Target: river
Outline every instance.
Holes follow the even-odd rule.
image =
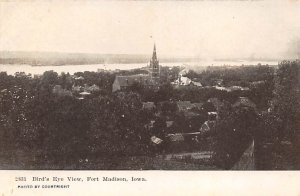
[[[78,65],[73,65],[51,66],[35,66],[23,64],[0,64],[0,72],[6,72],[10,75],[14,75],[17,72],[24,72],[27,74],[31,74],[33,75],[38,74],[42,74],[46,71],[52,70],[60,74],[62,72],[73,74],[76,72],[92,71],[96,72],[99,69],[110,70],[114,70],[118,69],[122,70],[126,70],[144,67],[148,64],[142,63],[138,63],[136,64],[100,64]],[[183,66],[193,68],[199,68],[207,66],[230,65],[257,65],[259,62],[263,65],[267,64],[272,65],[277,65],[279,62],[271,61],[208,61],[202,62],[187,62],[164,63],[159,63],[163,66]]]

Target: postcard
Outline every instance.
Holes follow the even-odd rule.
[[[166,195],[237,195],[299,195],[300,163],[300,1],[294,1],[83,1],[30,1],[0,1],[0,195]]]

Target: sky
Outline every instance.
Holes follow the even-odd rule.
[[[28,1],[0,2],[0,51],[43,51],[118,54],[151,54],[155,41],[158,55],[183,56],[196,56],[204,59],[227,58],[250,58],[271,59],[300,57],[300,2],[293,0],[286,1],[158,1],[66,1],[62,2],[56,1],[46,1],[40,2]]]

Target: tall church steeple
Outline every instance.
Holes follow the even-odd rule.
[[[156,49],[156,45],[154,44],[153,54],[151,59],[150,60],[150,71],[151,77],[157,78],[158,76],[159,78],[159,62],[157,58]]]
[[[156,49],[156,47],[154,43],[153,55],[152,56],[152,60],[155,60],[153,61],[157,60]]]

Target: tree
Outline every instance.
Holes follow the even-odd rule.
[[[282,140],[285,138],[291,140],[298,138],[295,136],[300,135],[299,121],[300,113],[300,61],[288,62],[290,61],[284,61],[280,64],[276,73],[275,82],[274,98],[272,104],[273,109],[273,113],[282,121],[281,126],[279,130],[279,139]]]
[[[147,133],[144,127],[145,120],[142,114],[142,105],[140,96],[136,93],[130,92],[127,93],[123,92],[113,94],[112,96],[106,96],[93,99],[89,102],[89,106],[92,117],[91,128],[89,136],[94,153],[100,154],[104,156],[129,155],[145,153],[147,146],[147,142],[150,138]]]
[[[213,145],[214,151],[214,158],[215,164],[222,168],[226,169],[230,169],[233,165],[239,158],[246,148],[250,142],[254,138],[254,134],[256,131],[256,124],[258,120],[258,117],[256,113],[252,108],[244,107],[240,107],[230,108],[230,106],[223,106],[220,112],[220,120],[218,121],[214,130],[214,135],[215,141]]]

